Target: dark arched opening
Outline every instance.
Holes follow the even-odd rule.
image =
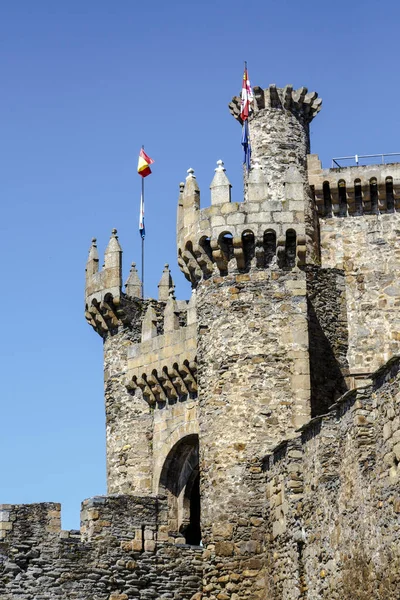
[[[344,180],[340,180],[338,183],[339,208],[339,216],[347,216],[347,199],[346,184]]]
[[[168,496],[169,524],[170,534],[178,537],[183,536],[187,544],[199,545],[201,540],[200,517],[200,489],[199,466],[199,442],[197,433],[184,437],[175,444],[168,454],[162,469],[160,479],[160,492]]]
[[[263,239],[264,243],[265,259],[265,267],[269,267],[276,255],[276,232],[272,230],[267,230],[264,234]]]
[[[359,216],[363,214],[363,202],[362,191],[361,180],[357,178],[354,182],[354,187],[355,209],[355,215]]]
[[[200,246],[204,251],[207,256],[211,261],[213,260],[211,246],[211,242],[209,237],[203,236],[199,241]]]
[[[331,196],[330,185],[328,181],[323,182],[323,188],[324,208],[325,216],[328,217],[332,217],[332,200]]]
[[[371,208],[371,212],[374,214],[378,214],[378,190],[377,179],[375,178],[371,178],[370,181],[370,188]]]
[[[394,212],[394,199],[393,182],[393,178],[391,177],[387,177],[385,181],[386,193],[386,197],[387,211],[390,212]]]
[[[249,230],[243,232],[242,237],[243,250],[245,259],[245,268],[250,268],[251,262],[255,255],[255,244],[254,233]]]
[[[287,268],[291,268],[295,267],[296,261],[296,232],[290,228],[286,233],[286,245],[285,262]]]
[[[188,523],[183,524],[184,530],[184,534],[187,544],[195,545],[199,545],[201,540],[200,515],[200,476],[198,471],[194,473],[194,479],[191,486],[188,485],[185,494],[185,500],[188,506]]]

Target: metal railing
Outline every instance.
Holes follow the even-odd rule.
[[[379,158],[381,159],[381,164],[386,164],[385,157],[391,157],[396,156],[400,157],[400,153],[389,153],[385,154],[360,155],[358,155],[343,157],[332,158],[332,168],[340,168],[344,165],[340,165],[338,161],[354,161],[356,166],[359,166],[360,160],[364,159]],[[375,162],[368,164],[377,164]],[[345,165],[347,166],[353,166],[351,165]]]

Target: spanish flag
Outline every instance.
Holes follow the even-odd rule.
[[[145,153],[143,148],[142,147],[139,154],[138,167],[138,174],[144,178],[145,177],[152,173],[151,172],[150,165],[154,163],[154,160],[151,158]]]

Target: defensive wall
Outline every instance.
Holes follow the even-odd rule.
[[[400,250],[399,246],[400,224],[400,164],[373,165],[330,169],[323,169],[317,155],[309,155],[308,160],[308,176],[314,195],[320,223],[321,253],[321,266],[327,268],[343,269],[345,276],[349,347],[347,352],[350,374],[357,380],[365,381],[369,374],[377,369],[394,355],[399,354],[400,322],[398,311],[400,304],[400,291],[397,274],[400,266]]]
[[[289,599],[296,598],[341,600],[398,599],[400,580],[400,495],[399,489],[400,429],[400,360],[397,356],[372,375],[370,385],[348,392],[335,403],[327,414],[316,418],[303,427],[297,437],[281,444],[265,460],[267,480],[267,521],[269,525],[268,555],[270,559],[266,598]]]
[[[190,598],[200,589],[202,568],[201,549],[188,546],[177,546],[168,542],[168,536],[166,532],[167,512],[165,498],[143,498],[126,495],[95,497],[82,503],[81,520],[81,531],[61,531],[60,520],[60,504],[48,503],[25,505],[0,505],[0,599],[5,600],[51,600],[55,598],[85,600],[127,600],[131,598]]]

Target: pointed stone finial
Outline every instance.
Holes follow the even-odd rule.
[[[90,249],[86,266],[86,271],[87,275],[92,275],[98,272],[98,267],[99,259],[97,247],[97,242],[96,238],[92,238],[92,241]]]
[[[285,183],[303,183],[304,179],[301,174],[299,170],[296,166],[292,165],[288,167],[288,168],[285,175]]]
[[[125,284],[125,291],[128,296],[132,297],[136,297],[140,298],[142,293],[142,285],[136,267],[136,263],[132,262],[130,272]]]
[[[164,313],[164,332],[170,332],[179,329],[179,319],[178,314],[177,303],[175,299],[170,295],[167,301]]]
[[[120,300],[122,288],[122,250],[120,246],[116,235],[117,231],[114,229],[112,233],[104,255],[104,262],[103,267],[99,272],[98,268],[99,260],[96,239],[93,237],[86,268],[85,302],[89,307],[94,299],[98,302],[102,302],[107,295],[111,295],[113,299],[113,303],[117,304]]]
[[[247,200],[250,202],[261,202],[265,200],[267,196],[267,185],[264,173],[259,162],[255,161],[250,171],[248,176],[247,187]]]
[[[141,341],[144,342],[152,338],[157,336],[157,319],[155,311],[152,305],[149,305],[145,314],[142,324],[142,334]]]
[[[190,168],[187,172],[188,173],[185,184],[182,196],[183,216],[183,223],[185,227],[192,225],[197,220],[198,216],[196,213],[200,207],[200,190],[194,173],[194,169]]]
[[[211,205],[220,205],[231,201],[231,185],[226,175],[223,161],[218,159],[217,163],[217,167],[215,170],[215,174],[210,186],[211,192]]]
[[[122,248],[119,243],[117,234],[117,230],[114,228],[112,230],[110,239],[105,252],[104,265],[105,268],[115,267],[120,265],[121,261]]]
[[[97,239],[96,238],[92,238],[91,245],[89,252],[89,260],[94,258],[98,260],[97,241]]]
[[[162,275],[160,281],[158,285],[158,300],[166,302],[171,295],[172,295],[174,290],[174,286],[170,270],[167,262],[164,267]]]

